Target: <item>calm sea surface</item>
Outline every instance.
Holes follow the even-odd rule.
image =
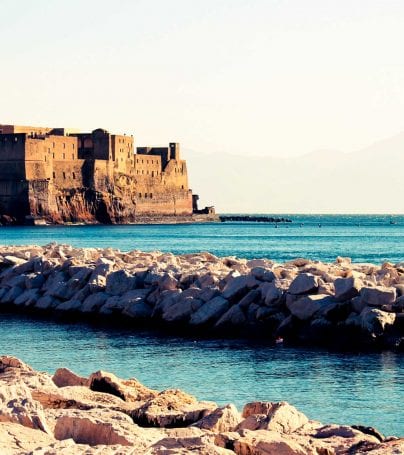
[[[93,325],[60,323],[2,314],[0,318],[0,352],[16,355],[36,368],[52,372],[60,366],[65,366],[79,373],[86,375],[98,369],[111,371],[122,377],[135,377],[148,386],[159,389],[170,388],[180,388],[202,399],[212,400],[222,404],[233,401],[239,408],[246,402],[256,400],[287,400],[312,418],[326,422],[349,424],[359,423],[376,427],[385,433],[404,436],[403,404],[404,400],[404,356],[392,352],[376,353],[336,353],[311,349],[296,349],[263,345],[243,340],[197,340],[157,335],[153,332],[107,329]]]
[[[197,340],[159,335],[149,331],[108,329],[92,325],[59,323],[13,315],[0,314],[0,353],[15,355],[39,369],[51,372],[62,365],[86,375],[98,369],[110,370],[122,377],[134,376],[149,386],[161,389],[169,387],[181,388],[201,398],[223,403],[233,402],[240,407],[245,402],[260,399],[289,401],[311,417],[325,422],[358,423],[375,426],[387,434],[404,435],[404,355],[395,353],[338,353],[321,350],[274,347],[242,340]],[[297,257],[305,257],[332,262],[339,255],[352,257],[354,261],[380,263],[384,261],[404,262],[404,216],[289,216],[294,223],[277,226],[265,224],[241,223],[192,225],[124,226],[92,226],[0,228],[0,244],[44,244],[55,241],[76,246],[115,247],[125,251],[135,249],[168,251],[182,253],[208,250],[220,256],[227,255],[252,258],[265,257],[281,261]]]
[[[126,251],[137,249],[148,251],[155,250],[185,253],[200,251],[209,251],[220,256],[234,255],[239,257],[254,258],[264,257],[280,261],[303,257],[326,261],[334,261],[337,256],[351,256],[355,262],[368,262],[381,263],[385,261],[397,262],[404,261],[404,216],[374,215],[357,216],[345,215],[282,215],[293,219],[292,223],[278,225],[263,223],[217,223],[185,225],[80,226],[40,227],[24,227],[0,228],[0,244],[44,244],[54,241],[80,247],[114,247]]]

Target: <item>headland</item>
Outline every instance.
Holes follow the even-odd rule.
[[[134,378],[125,380],[102,370],[93,373],[88,377],[80,376],[65,368],[59,368],[53,375],[35,370],[15,357],[0,356],[0,450],[3,455],[49,454],[96,454],[167,455],[196,453],[202,455],[259,455],[358,454],[381,455],[402,453],[404,449],[404,439],[394,436],[386,437],[375,428],[359,425],[326,424],[312,420],[287,402],[256,401],[245,404],[241,412],[232,404],[220,406],[210,401],[200,401],[193,396],[178,389],[154,390],[147,387]]]
[[[308,344],[354,349],[370,348],[404,350],[404,264],[385,263],[381,265],[351,263],[350,258],[339,258],[333,263],[298,259],[282,264],[263,259],[248,260],[231,257],[220,258],[206,252],[176,256],[170,253],[133,251],[123,252],[109,248],[76,248],[66,245],[51,244],[43,247],[36,246],[2,247],[0,251],[0,308],[4,310],[32,311],[63,316],[73,316],[83,319],[115,319],[124,324],[145,326],[150,325],[207,336],[261,337],[277,343]]]
[[[8,125],[0,125],[0,224],[62,224],[67,222],[80,223],[123,223],[182,222],[218,221],[213,207],[198,208],[198,197],[189,187],[186,161],[181,158],[179,143],[171,143],[166,147],[139,147],[135,150],[133,136],[112,134],[103,129],[97,129],[89,133],[82,133],[72,129]]]

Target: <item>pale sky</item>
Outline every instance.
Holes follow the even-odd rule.
[[[178,141],[186,148],[201,152],[225,152],[244,155],[294,156],[320,149],[355,150],[404,130],[404,1],[400,0],[70,0],[0,0],[1,27],[0,108],[0,123],[9,123],[75,127],[86,130],[102,127],[112,131],[135,135],[138,145],[157,144]]]

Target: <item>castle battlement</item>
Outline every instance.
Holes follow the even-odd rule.
[[[138,216],[187,216],[193,214],[192,192],[189,188],[186,162],[180,158],[180,147],[178,143],[171,143],[166,147],[135,147],[134,136],[112,134],[103,129],[97,129],[89,133],[82,133],[72,129],[7,125],[0,125],[0,215],[21,222],[27,217],[44,218],[52,222],[79,221],[122,222],[134,221]]]

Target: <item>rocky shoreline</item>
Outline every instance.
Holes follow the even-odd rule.
[[[182,455],[189,454],[212,455],[304,455],[359,454],[380,455],[404,453],[404,439],[392,436],[387,438],[374,428],[358,425],[324,424],[310,419],[287,402],[252,402],[245,405],[240,413],[233,404],[219,407],[215,402],[201,401],[179,389],[170,389],[159,392],[148,388],[135,379],[122,380],[113,374],[99,370],[88,377],[82,377],[65,368],[58,369],[53,376],[47,373],[36,371],[15,357],[0,356],[0,454],[5,455],[50,455],[55,454],[70,455],[81,454]]]
[[[349,258],[339,258],[333,263],[297,259],[283,264],[264,259],[247,260],[230,257],[220,258],[205,252],[195,254],[175,255],[169,253],[132,251],[124,252],[110,248],[74,248],[67,245],[50,244],[45,246],[4,246],[0,248],[0,310],[32,311],[49,314],[110,321],[114,319],[129,326],[156,326],[170,329],[190,331],[193,335],[214,336],[258,337],[278,343],[300,344],[305,343],[351,349],[370,348],[404,350],[404,264],[352,264]]]

